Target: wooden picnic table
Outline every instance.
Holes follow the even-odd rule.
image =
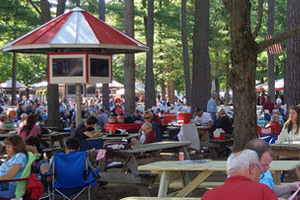
[[[148,185],[154,182],[156,176],[152,174],[148,173],[143,173],[138,171],[138,166],[142,164],[165,159],[159,154],[162,152],[177,152],[182,151],[188,153],[186,149],[190,144],[190,142],[183,142],[170,141],[166,142],[159,142],[134,146],[133,145],[132,149],[107,151],[104,159],[99,162],[99,165],[101,180],[109,183],[113,183],[134,184],[138,187],[140,192],[142,196],[149,196]],[[122,163],[122,167],[111,169],[107,165],[113,161]],[[190,158],[187,154],[185,158]],[[98,151],[94,151],[95,154]]]
[[[273,153],[277,156],[278,159],[283,158],[295,158],[300,159],[300,141],[294,141],[290,143],[289,142],[285,142],[278,144],[270,144],[271,149]]]
[[[49,143],[49,148],[53,148],[55,142],[58,141],[60,143],[60,147],[63,148],[64,146],[64,141],[66,137],[70,136],[70,132],[51,132],[53,133],[46,134],[42,134],[41,136],[41,140],[45,142]]]
[[[124,139],[128,140],[132,138],[137,138],[139,134],[137,133],[131,133],[129,134],[124,135],[120,134],[116,134],[112,136],[107,134],[106,134],[101,137],[97,138],[98,139],[100,138],[104,140],[120,140]]]
[[[153,173],[157,173],[161,174],[159,189],[158,193],[158,197],[166,197],[169,186],[169,180],[171,175],[179,172],[182,176],[183,188],[179,192],[174,195],[177,197],[184,197],[188,196],[191,192],[201,184],[216,171],[221,171],[226,172],[227,168],[227,161],[217,161],[203,160],[195,161],[191,160],[189,161],[163,161],[151,163],[144,165],[138,167],[138,170],[146,171],[150,171]],[[284,160],[274,161],[270,164],[270,170],[274,176],[274,180],[275,184],[280,184],[280,177],[281,171],[286,170],[292,170],[300,165],[300,161]],[[201,171],[198,176],[197,176],[191,181],[188,180],[187,171]]]

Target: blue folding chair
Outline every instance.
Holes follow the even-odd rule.
[[[79,144],[80,148],[79,146],[80,151],[84,151],[89,150],[94,148],[97,149],[102,149],[103,147],[103,139],[99,138],[97,139],[93,139],[83,140],[79,142]]]
[[[77,199],[81,194],[86,193],[86,199],[90,200],[90,185],[95,187],[97,182],[95,177],[95,173],[93,169],[89,169],[86,154],[85,152],[71,152],[67,154],[63,153],[55,153],[53,161],[52,192],[52,199],[54,199],[56,193],[69,200],[73,199]]]

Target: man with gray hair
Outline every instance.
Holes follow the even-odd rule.
[[[225,200],[231,200],[235,199],[244,200],[278,200],[276,193],[267,186],[258,182],[261,177],[262,173],[259,166],[258,157],[257,153],[255,151],[247,149],[239,152],[230,154],[227,160],[227,169],[228,177],[224,184],[208,191],[203,195],[202,200],[216,200],[220,199]]]
[[[218,110],[217,117],[215,124],[213,126],[213,130],[214,130],[218,128],[222,128],[225,132],[225,133],[228,137],[232,137],[232,122],[228,115],[226,115],[225,110],[223,108],[219,108]]]

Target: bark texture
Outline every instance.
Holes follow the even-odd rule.
[[[124,115],[127,116],[134,112],[135,106],[135,65],[134,54],[125,54],[124,78],[125,96],[125,111]],[[124,23],[125,33],[130,36],[134,38],[134,1],[132,0],[125,0],[124,15],[124,19],[125,19]]]
[[[250,15],[251,5],[248,0],[222,0],[230,14],[231,39],[232,47],[231,57],[232,63],[232,81],[234,112],[234,150],[239,150],[243,149],[245,144],[251,139],[256,137],[256,118],[257,120],[256,111],[256,103],[255,80],[255,72],[257,60],[257,45],[251,32],[250,23]]]
[[[211,89],[210,66],[209,54],[208,50],[209,40],[209,0],[196,0],[195,3],[195,20],[193,40],[194,45],[193,52],[193,64],[192,87],[192,94],[196,94],[192,96],[192,112],[196,107],[200,107],[206,110],[207,102],[210,97]]]
[[[274,56],[269,53],[269,50],[268,52],[268,94],[271,98],[272,101],[275,102],[275,83],[274,60]],[[268,0],[268,16],[267,27],[267,31],[269,35],[273,35],[274,33],[274,0]]]
[[[299,55],[300,53],[300,48],[299,44],[300,40],[300,35],[298,34],[288,39],[287,46],[287,63],[286,76],[284,81],[285,83],[285,95],[286,103],[289,105],[295,105],[299,104],[300,100],[300,59]],[[300,1],[296,0],[288,0],[287,3],[287,18],[288,30],[295,28],[297,26],[299,26],[300,22],[300,15],[299,11],[300,7]]]
[[[188,47],[187,33],[186,16],[186,0],[182,0],[181,3],[181,33],[182,43],[183,61],[184,72],[185,82],[185,86],[186,102],[188,106],[191,104],[191,85],[189,60]]]
[[[154,1],[152,0],[148,0],[148,5],[147,9],[148,13],[147,20],[147,30],[146,37],[147,45],[150,49],[147,53],[146,64],[145,91],[145,109],[148,109],[156,105],[156,99],[155,86],[153,68],[153,50],[154,30]]]

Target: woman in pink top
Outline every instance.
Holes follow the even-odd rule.
[[[18,130],[18,134],[25,140],[29,137],[33,135],[35,135],[37,136],[41,134],[41,132],[40,128],[36,125],[36,121],[35,116],[34,114],[29,114],[24,125],[20,126]]]

